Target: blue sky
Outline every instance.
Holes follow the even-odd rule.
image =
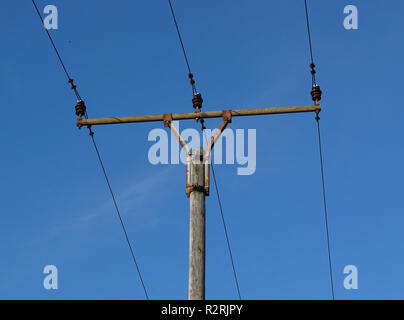
[[[87,132],[76,128],[74,110],[75,98],[29,0],[1,2],[0,92],[2,101],[0,188],[0,299],[143,299],[144,295]],[[311,0],[310,5],[313,42],[319,82],[323,90],[321,119],[336,299],[403,299],[403,196],[402,101],[403,1],[328,0]],[[235,165],[217,165],[216,170],[243,299],[330,299],[330,289],[316,129],[313,113],[234,119],[230,129],[257,129],[257,170],[253,176],[238,176]],[[90,117],[187,112],[193,110],[186,70],[167,1],[47,1],[37,0],[39,7],[54,3],[59,8],[59,30],[51,31],[69,70],[86,102]],[[175,0],[174,4],[198,87],[204,97],[204,110],[300,105],[311,104],[309,60],[303,1]],[[152,143],[147,141],[149,130],[162,127],[158,122],[135,125],[95,127],[96,136],[150,295],[152,299],[187,299],[189,202],[185,195],[184,165],[151,165],[146,155]],[[207,299],[236,299],[237,295],[215,195],[207,198]],[[343,26],[343,9],[350,3],[359,8],[359,31],[346,31]],[[59,290],[50,291],[43,289],[43,268],[50,264],[57,265],[59,273]],[[356,265],[359,271],[359,289],[348,291],[343,286],[345,265]],[[209,128],[218,127],[220,119],[206,121]],[[196,126],[191,122],[181,123],[182,128]]]

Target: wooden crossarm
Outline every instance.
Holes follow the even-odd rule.
[[[309,105],[307,106],[279,107],[265,108],[247,109],[231,110],[232,117],[247,116],[251,116],[271,114],[301,113],[306,112],[321,112],[321,105]],[[77,127],[87,126],[112,124],[135,123],[164,121],[164,114],[160,114],[158,115],[128,116],[124,117],[97,118],[89,119],[77,119]],[[221,118],[224,111],[207,111],[205,112],[198,112],[198,118]],[[190,113],[172,113],[172,120],[187,120],[196,118],[196,114],[194,112]]]

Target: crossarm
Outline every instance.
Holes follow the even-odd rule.
[[[321,112],[321,105],[309,105],[307,106],[279,107],[266,108],[248,109],[231,110],[232,117],[245,116],[249,116],[271,114],[299,113],[308,112]],[[77,127],[87,126],[113,124],[131,123],[163,121],[164,114],[158,115],[131,116],[123,117],[100,118],[86,119],[77,119]],[[172,120],[180,120],[195,119],[195,112],[190,113],[172,113]],[[198,114],[200,118],[221,118],[223,113],[222,111],[208,111],[206,112],[199,112]]]

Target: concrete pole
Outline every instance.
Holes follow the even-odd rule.
[[[206,226],[205,215],[205,203],[204,180],[205,176],[204,172],[203,155],[203,148],[193,150],[188,173],[190,181],[190,183],[194,188],[190,195],[190,231],[189,254],[189,291],[188,296],[189,300],[205,300],[205,230]]]

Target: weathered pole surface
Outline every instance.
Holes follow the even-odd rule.
[[[189,300],[205,300],[205,242],[206,229],[205,210],[205,200],[204,181],[205,177],[204,170],[205,166],[203,162],[203,148],[193,150],[189,168],[190,182],[193,187],[193,189],[190,194],[190,229],[189,252]]]

